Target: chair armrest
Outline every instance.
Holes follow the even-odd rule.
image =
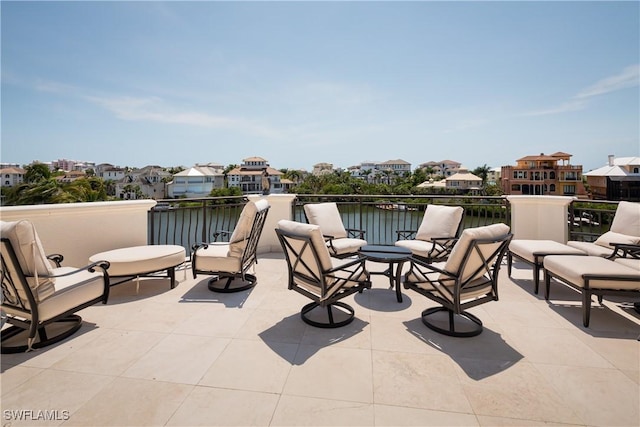
[[[414,239],[417,232],[417,230],[398,230],[396,231],[398,238],[398,240],[405,240]]]
[[[72,270],[72,271],[61,274],[53,275],[38,275],[38,277],[47,278],[53,278],[70,276],[86,270],[90,272],[94,272],[98,269],[102,270],[104,274],[108,274],[107,271],[110,266],[109,262],[105,260],[94,262],[86,266]]]
[[[612,243],[614,250],[612,254],[608,257],[609,259],[620,258],[625,258],[640,259],[640,245],[629,244],[625,243]]]
[[[217,242],[219,237],[222,236],[228,237],[227,238],[228,240],[232,234],[232,232],[231,231],[223,230],[218,230],[220,231],[216,231],[213,235],[213,238],[214,242]]]
[[[350,237],[354,237],[356,238],[363,239],[364,241],[364,237],[365,231],[364,230],[347,228],[348,229],[345,229]]]
[[[64,258],[62,254],[49,254],[51,255],[47,255],[46,258],[55,263],[56,267],[58,267],[58,268],[62,266],[62,262]]]

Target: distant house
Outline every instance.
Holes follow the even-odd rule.
[[[469,172],[467,168],[460,167],[456,173],[444,179],[438,181],[430,180],[418,185],[418,188],[424,188],[439,189],[457,193],[460,194],[478,194],[482,189],[482,178],[479,177]]]
[[[0,170],[0,175],[2,179],[0,183],[0,187],[13,187],[22,184],[24,181],[24,175],[26,171],[24,169],[17,167],[6,167],[1,169]]]
[[[500,185],[501,173],[501,167],[494,167],[496,168],[492,168],[488,171],[487,178],[487,182],[485,182],[489,185]]]
[[[221,165],[207,164],[209,165],[198,165],[184,170],[174,175],[172,181],[167,184],[167,196],[171,198],[186,197],[205,197],[209,195],[214,188],[224,188],[224,167]]]
[[[101,178],[107,181],[119,181],[126,177],[126,169],[112,165],[113,164],[103,163],[105,164],[100,164],[95,167],[95,172],[96,176]]]
[[[236,187],[240,188],[243,194],[262,193],[263,191],[262,179],[265,172],[270,185],[270,192],[277,194],[285,192],[281,179],[283,173],[269,166],[268,161],[260,157],[250,157],[243,160],[242,164],[227,173],[227,181],[229,187]]]
[[[384,183],[391,184],[395,177],[402,176],[411,172],[411,164],[401,159],[396,160],[390,160],[383,162],[366,161],[357,166],[352,166],[348,168],[349,173],[354,177],[364,179],[369,183]]]
[[[171,180],[171,174],[158,165],[150,165],[139,169],[137,168],[126,172],[126,174],[124,178],[116,182],[116,195],[125,199],[132,199],[139,196],[144,198],[159,199],[167,197],[165,186],[167,181]]]
[[[435,161],[430,161],[419,165],[417,169],[422,169],[426,171],[431,171],[430,175],[435,176],[439,176],[445,178],[453,175],[458,172],[459,168],[462,166],[461,163],[451,160],[442,160],[437,162]]]
[[[607,165],[583,174],[586,178],[587,184],[591,193],[591,198],[598,200],[624,201],[640,201],[640,157],[623,157],[617,158],[610,154]]]
[[[501,187],[504,194],[509,195],[558,195],[586,197],[586,190],[582,181],[582,165],[570,165],[571,154],[558,152],[550,155],[541,154],[526,156],[517,160],[516,166],[502,166],[501,177]]]

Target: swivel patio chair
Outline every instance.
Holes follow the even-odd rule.
[[[305,204],[304,209],[305,215],[309,224],[318,225],[329,249],[330,255],[337,258],[345,258],[355,256],[361,247],[367,245],[367,241],[364,238],[365,231],[359,229],[345,228],[336,203],[332,202],[327,203]]]
[[[208,282],[208,288],[213,291],[226,293],[242,291],[251,288],[256,285],[257,279],[255,275],[248,272],[257,262],[257,246],[270,207],[266,199],[262,199],[256,202],[249,201],[244,207],[232,234],[224,231],[214,233],[214,242],[193,245],[191,258],[193,278],[196,279],[198,273],[214,275]],[[230,235],[227,242],[217,241],[220,237]]]
[[[32,223],[25,220],[11,222],[0,221],[1,235],[1,245],[2,309],[3,321],[11,325],[1,331],[1,353],[12,353],[29,351],[56,343],[74,334],[82,326],[82,318],[75,312],[99,302],[106,304],[109,293],[108,261],[95,262],[82,268],[62,267],[63,256],[58,254],[46,257],[40,240]]]
[[[315,327],[330,328],[345,326],[353,321],[355,312],[353,308],[340,300],[350,295],[371,287],[370,275],[365,268],[365,260],[361,258],[334,261],[342,264],[334,266],[319,226],[284,220],[280,220],[276,229],[276,233],[284,251],[288,268],[288,288],[308,297],[312,302],[304,306],[301,311],[301,317],[304,322]]]
[[[446,260],[450,253],[462,228],[464,213],[464,209],[458,206],[428,205],[426,209],[420,226],[418,230],[397,230],[399,240],[395,241],[396,246],[404,247],[411,250],[414,257],[428,263]]]
[[[614,244],[625,244],[636,245],[640,244],[640,203],[621,201],[618,205],[609,231],[604,233],[593,242],[573,241],[568,241],[567,245],[582,250],[591,256],[612,257],[614,253]]]
[[[512,237],[509,227],[504,224],[494,224],[488,226],[465,229],[460,238],[453,248],[446,263],[431,264],[419,258],[415,258],[410,269],[406,274],[404,286],[438,303],[440,307],[429,308],[422,312],[422,320],[425,325],[436,332],[451,336],[462,337],[470,337],[482,333],[482,320],[465,310],[490,301],[498,300],[498,275],[502,260]]]

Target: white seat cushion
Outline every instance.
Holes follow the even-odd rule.
[[[364,240],[355,238],[342,238],[332,240],[331,243],[327,243],[327,247],[335,249],[335,254],[340,255],[345,254],[349,254],[357,252],[361,247],[366,245],[368,243]]]
[[[198,270],[218,272],[237,273],[241,271],[241,256],[238,254],[231,254],[230,244],[226,242],[216,242],[214,243],[210,243],[206,249],[202,248],[196,252],[196,266]]]
[[[640,290],[640,271],[624,264],[596,256],[551,255],[544,258],[544,268],[579,287],[584,288],[585,284],[584,275],[603,275],[608,278],[601,280],[590,280],[590,288],[609,289]],[[616,276],[629,276],[637,279],[633,281],[616,280]]]
[[[104,281],[102,271],[97,271],[92,273],[84,270],[75,274],[56,278],[56,290],[54,294],[39,304],[39,321],[45,321],[76,307],[86,302],[100,297],[104,292]],[[66,274],[77,269],[74,267],[63,267],[54,269],[54,275]]]
[[[578,255],[585,254],[582,250],[551,240],[537,240],[515,239],[510,242],[509,251],[518,256],[532,263],[535,263],[535,256],[557,254]]]
[[[567,245],[580,250],[586,253],[591,256],[609,257],[613,253],[612,249],[604,246],[598,245],[592,242],[574,241],[568,241]]]
[[[417,240],[413,240],[399,240],[395,242],[395,246],[403,247],[409,249],[415,255],[421,256],[427,258],[429,257],[429,253],[433,250],[436,245],[432,241]],[[442,248],[441,244],[436,246]]]

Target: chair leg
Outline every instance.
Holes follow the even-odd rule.
[[[483,331],[482,321],[478,318],[470,313],[464,312],[457,314],[450,310],[444,307],[435,307],[427,309],[422,312],[422,322],[429,328],[437,332],[448,336],[459,337],[471,337],[479,335]],[[444,315],[446,316],[443,320]]]
[[[321,307],[318,303],[314,302],[308,304],[303,307],[301,311],[301,317],[304,322],[312,326],[320,328],[335,328],[344,326],[352,322],[355,316],[355,312],[353,308],[347,304],[339,301],[331,304],[325,307]]]
[[[217,275],[211,278],[208,282],[208,287],[211,291],[223,293],[230,293],[243,291],[252,288],[257,284],[257,280],[256,276],[251,274],[237,275],[230,274],[232,275]]]
[[[590,321],[591,299],[591,293],[588,291],[583,290],[582,294],[583,296],[583,325],[588,328]]]
[[[33,349],[37,349],[57,343],[69,337],[79,330],[82,324],[82,318],[77,315],[70,315],[68,316],[38,328],[36,336],[29,337],[29,331],[17,326],[12,326],[2,331],[2,343],[0,351],[3,354],[26,352]]]

